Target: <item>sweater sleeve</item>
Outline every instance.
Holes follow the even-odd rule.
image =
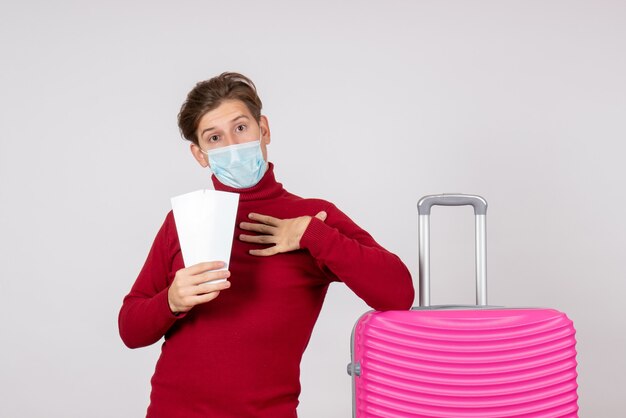
[[[155,239],[145,262],[129,294],[124,298],[118,319],[119,332],[124,343],[130,348],[136,348],[150,345],[158,341],[175,322],[184,315],[175,316],[169,308],[168,295],[169,286],[168,277],[171,267],[172,258],[169,253],[170,243],[170,228],[174,228],[172,211],[166,218]]]
[[[331,204],[327,211],[328,216],[325,222],[313,217],[300,242],[301,248],[307,249],[323,269],[329,270],[336,279],[342,281],[358,296],[375,310],[402,310],[410,308],[414,300],[414,290],[411,275],[404,263],[395,255],[384,249],[364,230],[359,227],[346,215]]]

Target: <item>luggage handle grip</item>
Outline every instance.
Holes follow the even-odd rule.
[[[419,231],[419,306],[425,307],[430,306],[430,211],[433,206],[461,206],[470,205],[474,207],[475,218],[476,256],[476,305],[487,306],[486,259],[486,216],[487,202],[482,196],[462,194],[441,194],[425,196],[419,200],[418,205],[419,223],[418,227]]]
[[[430,215],[431,206],[461,206],[470,205],[474,207],[475,215],[486,215],[487,203],[485,199],[477,195],[455,194],[442,194],[438,195],[434,195],[424,196],[418,203],[418,214]]]

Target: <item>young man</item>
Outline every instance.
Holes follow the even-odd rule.
[[[189,94],[179,113],[179,125],[182,135],[189,141],[192,155],[202,167],[210,167],[215,189],[240,194],[240,200],[230,263],[227,271],[218,270],[225,265],[221,260],[184,267],[173,214],[169,212],[155,239],[146,261],[129,294],[125,297],[119,316],[120,335],[127,346],[133,348],[150,345],[166,337],[152,380],[151,400],[147,413],[148,418],[295,418],[300,390],[299,366],[330,282],[343,282],[370,306],[378,310],[408,309],[413,302],[414,294],[410,273],[398,257],[387,251],[332,204],[323,200],[301,198],[286,191],[275,178],[273,164],[267,162],[267,146],[270,142],[269,120],[261,114],[261,102],[251,80],[237,73],[225,73],[197,84]],[[229,279],[219,283],[210,283],[217,279]]]

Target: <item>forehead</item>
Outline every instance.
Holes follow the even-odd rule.
[[[198,130],[201,132],[208,128],[218,128],[229,125],[233,120],[242,115],[247,117],[250,119],[254,119],[246,105],[241,100],[227,100],[223,102],[216,108],[204,114],[200,119],[198,126]]]

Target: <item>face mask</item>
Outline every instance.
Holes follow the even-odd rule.
[[[236,188],[247,188],[256,185],[261,179],[267,170],[268,164],[263,158],[260,144],[260,140],[250,142],[223,147],[208,151],[202,150],[208,157],[210,168],[219,181],[225,185]]]

